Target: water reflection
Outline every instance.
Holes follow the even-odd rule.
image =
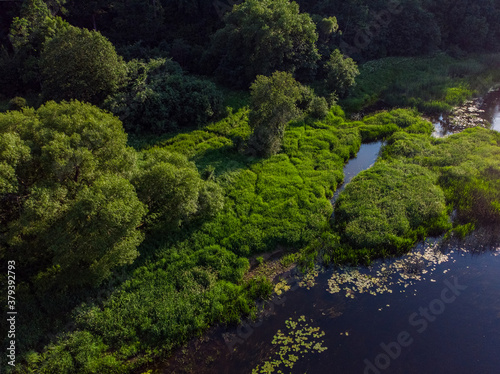
[[[485,111],[482,117],[492,124],[492,129],[496,131],[500,131],[500,89],[495,91],[491,92],[485,97],[484,103],[481,109]]]
[[[345,188],[346,185],[358,174],[362,171],[370,168],[374,164],[378,157],[381,148],[384,142],[381,141],[375,142],[362,144],[360,148],[356,157],[349,160],[344,167],[344,181],[342,185],[336,190],[331,200],[332,204],[335,202],[339,195]]]
[[[500,131],[500,90],[496,90],[490,92],[482,98],[466,102],[463,106],[455,109],[451,115],[442,115],[431,119],[435,129],[432,136],[439,138],[462,131],[464,128],[477,126],[481,126],[485,127],[485,121],[491,125],[491,130]]]

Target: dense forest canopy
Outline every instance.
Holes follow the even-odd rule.
[[[281,271],[296,262],[304,272],[318,264],[369,264],[376,258],[404,253],[426,235],[468,231],[476,225],[500,221],[498,132],[475,128],[443,140],[431,139],[433,127],[417,110],[440,115],[500,81],[500,3],[495,0],[212,0],[28,0],[0,2],[0,262],[16,261],[16,294],[24,312],[18,316],[18,363],[13,373],[127,373],[137,371],[218,323],[230,324],[257,315],[256,299],[266,299],[274,291],[270,274],[248,272],[252,264],[260,266],[263,252],[281,252]],[[343,164],[357,153],[362,142],[387,141],[380,162],[347,186],[334,209],[329,200],[343,180]],[[362,111],[384,106],[390,109],[367,115]],[[455,208],[458,227],[447,218]]]
[[[275,70],[294,71],[299,79],[310,79],[322,65],[336,49],[360,61],[390,56],[411,56],[446,51],[457,56],[466,53],[498,50],[500,46],[500,5],[494,0],[470,1],[387,0],[371,1],[358,0],[286,1],[247,1],[219,0],[212,2],[197,0],[176,1],[164,0],[140,1],[136,0],[54,1],[31,0],[22,2],[1,2],[0,42],[3,47],[0,63],[3,71],[11,72],[0,77],[4,94],[27,89],[39,90],[37,59],[45,42],[69,24],[99,32],[111,41],[125,58],[171,57],[192,73],[215,74],[227,84],[247,88],[257,74],[268,75]]]

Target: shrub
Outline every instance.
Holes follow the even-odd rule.
[[[96,31],[90,31],[73,27],[69,27],[58,34],[47,43],[41,55],[41,66],[43,93],[45,99],[62,100],[76,99],[96,104],[101,104],[107,96],[117,91],[124,81],[126,73],[126,67],[121,57],[117,55],[114,47],[109,40]]]
[[[197,127],[205,124],[210,120],[217,119],[223,112],[223,102],[222,95],[212,82],[188,76],[184,76],[178,64],[165,59],[155,59],[146,63],[141,61],[134,60],[128,63],[129,75],[126,87],[106,101],[105,105],[123,121],[126,129],[133,132],[142,133],[160,133],[186,127]]]
[[[27,100],[22,97],[15,97],[9,101],[8,105],[8,109],[11,110],[20,110],[25,107],[27,106]]]

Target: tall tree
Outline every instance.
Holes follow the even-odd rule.
[[[0,237],[1,257],[6,255],[15,260],[24,279],[42,286],[54,286],[62,279],[64,284],[98,284],[109,275],[112,267],[131,262],[138,254],[136,247],[143,238],[138,228],[147,210],[135,195],[135,189],[128,180],[134,171],[135,153],[126,146],[126,135],[118,119],[96,107],[75,101],[68,103],[48,102],[37,110],[26,108],[21,112],[13,111],[0,115]]]
[[[4,51],[2,56],[0,56],[0,64],[6,73],[0,80],[1,86],[11,97],[13,93],[22,93],[27,90],[31,89],[39,91],[40,87],[40,81],[39,60],[44,44],[58,33],[69,26],[69,24],[56,15],[57,9],[52,14],[51,10],[43,0],[27,0],[22,5],[19,17],[15,17],[12,21],[9,32],[9,38],[11,45],[11,52]]]
[[[234,7],[233,11],[224,17],[225,27],[216,32],[212,39],[211,49],[207,55],[207,63],[215,62],[215,74],[230,85],[245,87],[253,81],[257,75],[271,75],[275,70],[293,72],[299,77],[306,78],[314,73],[319,55],[316,45],[318,38],[315,25],[311,18],[308,14],[299,12],[299,6],[294,2],[287,0],[248,0]]]
[[[255,151],[259,156],[269,157],[279,152],[287,123],[302,113],[297,106],[297,102],[301,99],[303,90],[301,86],[293,77],[290,73],[284,72],[275,72],[272,76],[268,77],[264,76],[259,76],[251,86],[251,109],[249,123],[254,131],[249,141],[249,147]]]
[[[355,84],[355,79],[359,72],[356,62],[352,59],[343,55],[337,48],[336,50],[331,53],[329,60],[325,63],[326,79],[327,87],[338,95],[343,96],[347,93],[349,88]]]
[[[100,104],[109,95],[113,93],[123,84],[126,74],[126,66],[123,59],[117,54],[113,44],[98,32],[74,27],[69,27],[48,42],[41,56],[41,63],[43,94],[46,99],[61,100],[77,99],[95,104]]]

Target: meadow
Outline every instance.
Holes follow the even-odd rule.
[[[342,106],[347,112],[354,113],[363,110],[369,112],[371,108],[413,107],[426,114],[439,114],[448,112],[454,107],[473,97],[482,95],[497,84],[500,78],[500,71],[498,67],[498,55],[488,54],[463,58],[455,58],[443,52],[432,56],[412,57],[389,57],[371,61],[360,66],[360,74],[357,78],[356,84],[351,90],[349,95],[340,102]]]

